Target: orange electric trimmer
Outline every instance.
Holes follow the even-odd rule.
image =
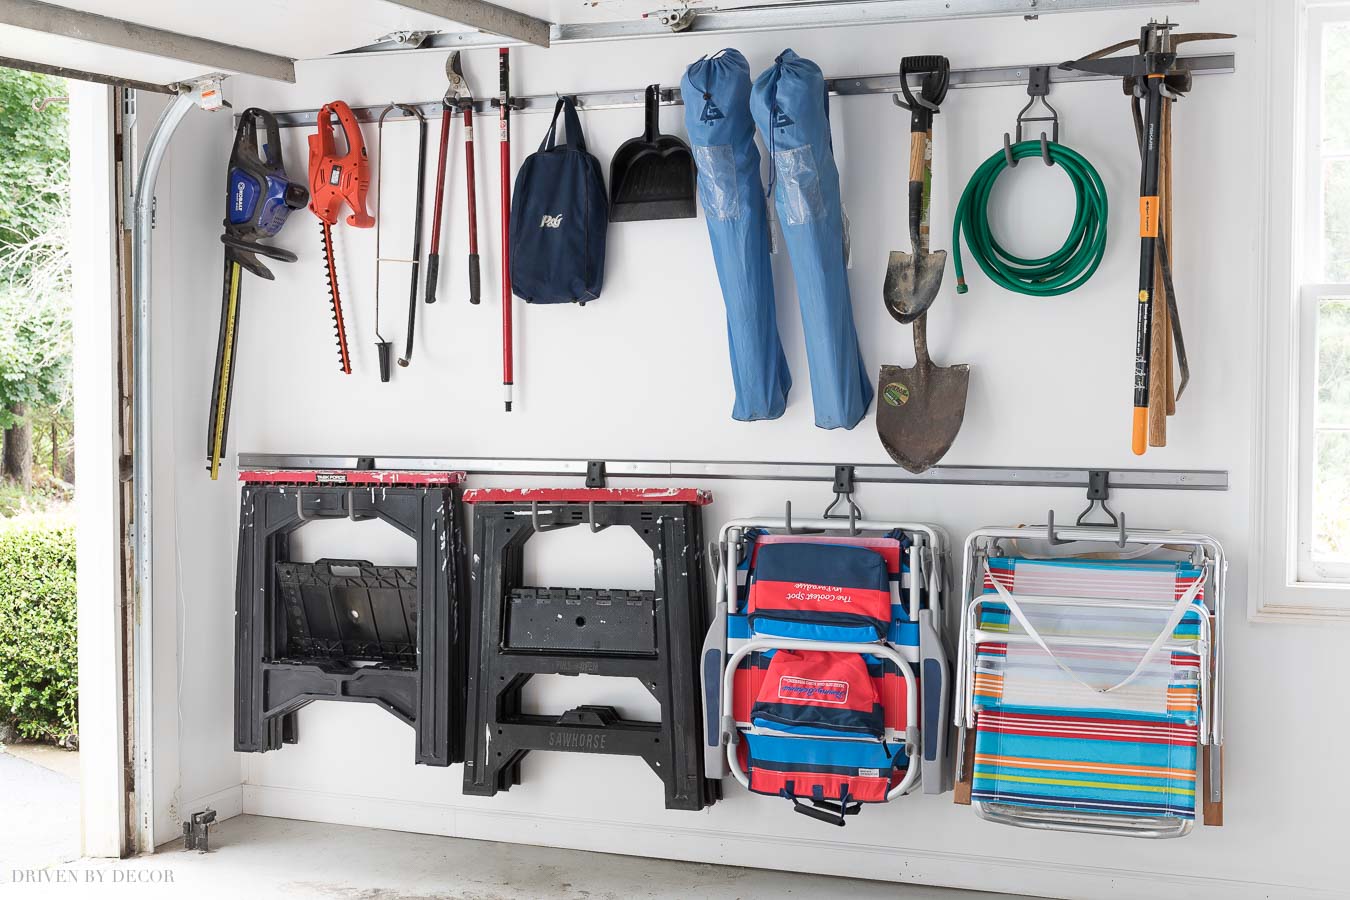
[[[351,374],[351,368],[333,250],[332,231],[344,203],[353,210],[346,220],[351,227],[370,228],[376,220],[366,212],[366,197],[370,181],[368,157],[359,125],[349,105],[339,100],[322,106],[318,114],[316,132],[308,137],[309,153],[310,210],[320,219],[324,260],[329,289],[341,370],[345,374]],[[335,115],[344,137],[346,153],[338,154],[332,122]]]

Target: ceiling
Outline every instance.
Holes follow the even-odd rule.
[[[401,31],[467,31],[463,26],[383,0],[231,0],[227,3],[185,3],[180,0],[62,0],[54,5],[295,59],[315,58],[369,44],[386,35]],[[191,79],[213,71],[231,71],[198,62],[188,62],[0,24],[0,56],[135,80],[162,84]],[[497,4],[551,21],[561,0],[505,0]],[[578,10],[588,5],[574,0]]]

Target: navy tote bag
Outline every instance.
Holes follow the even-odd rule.
[[[608,210],[608,198],[599,161],[586,150],[585,139],[572,97],[559,98],[550,127],[537,152],[526,158],[517,174],[511,206],[510,241],[512,292],[529,303],[586,303],[599,297],[603,281]],[[557,143],[558,114],[564,115],[566,143]]]

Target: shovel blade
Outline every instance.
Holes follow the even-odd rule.
[[[970,375],[969,366],[964,364],[944,367],[930,365],[910,368],[884,366],[880,368],[876,423],[881,442],[893,460],[911,473],[922,473],[938,463],[952,445],[963,423]]]
[[[947,257],[946,251],[936,251],[919,254],[892,251],[889,255],[887,270],[883,290],[883,295],[887,309],[894,318],[905,325],[911,323],[930,307],[936,298],[941,285]]]

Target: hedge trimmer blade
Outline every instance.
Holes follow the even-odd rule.
[[[335,261],[332,244],[331,227],[328,223],[321,220],[321,231],[326,275],[329,289],[331,310],[333,317],[340,369],[345,374],[351,374],[351,367],[336,271]]]

